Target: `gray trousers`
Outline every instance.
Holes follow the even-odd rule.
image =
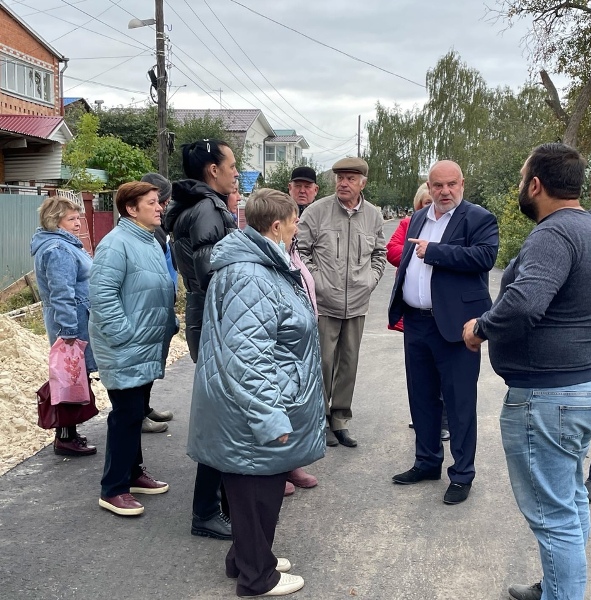
[[[318,324],[320,340],[325,397],[325,410],[328,421],[333,431],[348,428],[348,422],[352,417],[351,407],[356,379],[360,345],[364,327],[365,316],[341,319],[324,316],[319,316]]]

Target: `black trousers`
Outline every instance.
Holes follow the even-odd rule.
[[[271,551],[288,473],[266,476],[251,476],[224,473],[222,477],[228,498],[232,517],[232,533],[233,543],[226,557],[226,574],[230,577],[237,577],[236,595],[241,596],[254,596],[264,594],[273,588],[279,582],[280,574],[276,569],[277,559]]]
[[[147,417],[151,411],[150,402],[151,392],[154,382],[150,382],[144,386],[144,417]]]
[[[143,461],[141,446],[141,428],[144,415],[144,401],[147,389],[151,388],[152,382],[139,387],[120,390],[107,390],[112,405],[112,409],[108,416],[108,424],[104,471],[101,483],[101,496],[110,497],[130,492],[130,483],[139,477],[142,473],[141,465]]]
[[[476,407],[477,399],[477,384],[480,368],[480,354],[469,351],[463,342],[448,342],[440,335],[434,317],[404,311],[404,340],[407,381],[410,409],[416,435],[415,468],[430,469],[440,467],[443,461],[443,446],[440,440],[444,397],[450,433],[450,450],[455,462],[447,469],[450,480],[457,483],[471,483],[475,475],[474,461],[476,452],[477,432]]]
[[[222,481],[222,473],[216,469],[200,463],[198,463],[194,489],[193,504],[193,515],[197,517],[201,520],[207,520],[219,513],[221,500],[221,510],[228,516],[230,516],[227,499]]]

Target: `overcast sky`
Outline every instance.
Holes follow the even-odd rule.
[[[376,101],[390,107],[397,103],[406,108],[425,101],[424,81],[427,70],[453,47],[468,65],[479,70],[490,86],[507,85],[517,89],[529,79],[527,63],[520,42],[530,23],[524,22],[511,29],[487,16],[486,5],[495,6],[495,0],[366,0],[239,0],[242,5],[315,39],[394,74],[398,77],[333,51],[248,10],[233,0],[164,0],[165,21],[171,46],[170,101],[175,108],[219,108],[220,88],[223,108],[260,108],[275,129],[294,129],[306,138],[312,148],[306,154],[328,168],[339,157],[356,154],[357,115],[362,118],[362,147],[365,141],[364,124],[374,116]],[[6,4],[69,61],[65,77],[65,96],[85,97],[90,103],[102,99],[105,107],[135,104],[139,107],[148,98],[149,83],[145,72],[155,64],[155,28],[127,29],[130,18],[153,18],[154,2],[146,0],[5,0]]]

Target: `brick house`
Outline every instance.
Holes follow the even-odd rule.
[[[62,93],[62,73],[67,65],[68,60],[44,40],[4,3],[0,0],[0,185],[54,187],[61,177],[62,148],[65,143],[73,138],[63,118]]]

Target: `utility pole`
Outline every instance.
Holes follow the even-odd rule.
[[[167,82],[165,48],[164,17],[163,0],[156,0],[155,10],[157,75],[157,93],[158,125],[158,158],[159,172],[163,177],[168,178],[168,144],[167,115]]]
[[[361,115],[358,116],[358,120],[357,149],[357,155],[360,159],[361,155]]]

